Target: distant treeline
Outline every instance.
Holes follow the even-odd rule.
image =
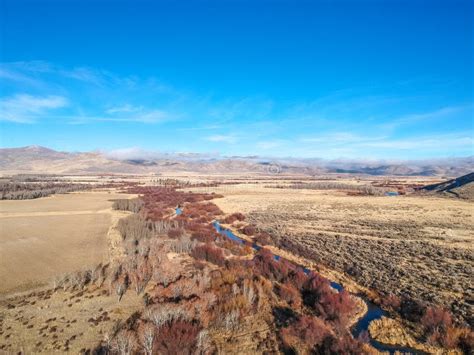
[[[156,180],[152,180],[153,183],[157,185],[172,188],[182,188],[205,187],[216,187],[223,183],[221,182],[214,181],[210,182],[194,182],[176,179],[168,178],[161,178]]]
[[[9,182],[59,182],[63,181],[59,175],[45,174],[19,174],[8,177]]]
[[[57,183],[51,182],[38,183],[28,182],[0,182],[0,200],[13,200],[34,199],[49,196],[54,194],[58,194],[90,189],[95,185],[85,184]]]
[[[385,189],[375,187],[370,185],[359,185],[327,181],[322,182],[316,182],[304,183],[304,182],[286,185],[275,185],[265,186],[270,188],[293,189],[299,189],[322,190],[343,190],[356,191],[362,194],[367,195],[382,195],[385,193]]]

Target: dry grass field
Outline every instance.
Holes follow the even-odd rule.
[[[0,293],[9,293],[13,291],[22,291],[36,287],[51,281],[55,276],[91,266],[108,260],[110,254],[109,247],[108,232],[111,225],[121,213],[111,209],[112,199],[123,198],[129,195],[104,191],[100,192],[85,192],[60,195],[54,195],[50,197],[32,200],[0,201],[0,280]]]
[[[226,213],[241,212],[247,215],[247,221],[272,234],[275,243],[283,248],[296,250],[313,260],[347,274],[363,286],[375,289],[384,294],[404,295],[431,303],[441,304],[449,309],[457,316],[472,324],[472,303],[474,296],[472,277],[474,265],[474,212],[473,203],[456,199],[410,195],[393,197],[381,196],[348,196],[345,192],[333,190],[301,190],[285,188],[268,188],[269,183],[222,186],[205,190],[223,194],[224,198],[216,199],[215,203]]]
[[[43,353],[77,353],[93,347],[102,340],[112,336],[114,325],[127,318],[141,307],[143,299],[132,292],[128,292],[119,303],[115,295],[108,295],[104,289],[91,287],[82,291],[54,291],[50,289],[29,293],[26,297],[22,295],[0,301],[0,353],[15,353],[19,352],[27,354],[42,352]]]

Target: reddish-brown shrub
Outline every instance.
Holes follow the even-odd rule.
[[[241,229],[241,232],[246,235],[249,236],[255,235],[256,231],[256,228],[254,226],[250,225],[248,225]]]
[[[382,305],[395,311],[399,311],[400,310],[401,302],[400,297],[399,297],[395,295],[388,295],[388,296],[382,299]]]
[[[222,239],[215,243],[219,246],[229,251],[234,255],[240,256],[247,255],[251,253],[251,248],[243,244],[237,243],[234,242],[228,239]]]
[[[210,243],[214,241],[215,241],[215,235],[212,233],[211,233],[204,231],[197,231],[199,232],[195,232],[191,235],[191,239],[194,240],[196,240],[205,243]]]
[[[298,344],[298,342],[302,342],[306,346],[312,348],[321,343],[331,332],[330,328],[326,325],[322,319],[308,316],[302,316],[300,319],[286,328],[282,329],[280,333],[284,344],[287,348],[291,348]]]
[[[363,343],[353,338],[349,334],[342,336],[337,336],[329,335],[318,345],[313,349],[313,353],[320,354],[341,354],[348,355],[365,354],[366,352],[363,347]]]
[[[428,307],[424,315],[421,320],[422,325],[424,326],[425,330],[429,335],[435,332],[445,332],[447,328],[452,325],[452,319],[450,313],[443,309],[439,307]]]
[[[353,311],[355,307],[355,302],[348,292],[344,291],[338,292],[331,291],[322,293],[319,302],[315,307],[323,317],[329,321],[335,322],[342,328],[344,328],[349,317],[349,316]]]
[[[302,290],[304,283],[307,281],[308,277],[301,268],[298,268],[295,272],[291,273],[289,280],[294,285],[296,289],[301,290]]]
[[[142,194],[141,199],[143,200],[147,218],[153,221],[161,219],[171,214],[176,206],[183,206],[185,202],[189,202],[193,203],[210,200],[220,196],[213,194],[207,194],[193,193],[178,191],[173,188],[158,186],[134,186],[127,191],[136,194]],[[203,206],[210,205],[204,208],[205,213],[210,212],[213,214],[219,214],[220,210],[213,203],[208,203]],[[186,207],[184,214],[188,213],[187,208]],[[201,211],[202,207],[195,207]],[[180,219],[184,219],[185,217],[178,216]]]
[[[439,342],[444,348],[451,349],[456,348],[459,344],[462,333],[462,329],[457,328],[455,327],[449,326],[445,331],[441,338]]]
[[[205,260],[220,266],[224,266],[226,260],[224,255],[222,249],[214,247],[210,244],[206,244],[195,247],[191,255],[197,259]]]
[[[263,246],[272,244],[272,240],[270,234],[269,234],[265,232],[260,232],[256,234],[253,239],[256,244]]]
[[[290,271],[290,267],[289,262],[281,258],[280,261],[275,260],[275,256],[271,252],[271,251],[265,248],[261,248],[256,254],[253,260],[254,270],[259,274],[271,280],[282,282],[286,281],[288,277]]]
[[[278,289],[278,295],[290,305],[294,308],[298,309],[301,307],[302,301],[300,293],[291,283],[287,282],[287,283],[281,285]]]
[[[178,320],[168,324],[166,324],[159,328],[156,333],[153,346],[153,354],[171,354],[175,355],[182,354],[190,354],[194,353],[196,349],[197,335],[199,334],[200,328],[198,325],[187,321]]]
[[[173,228],[168,231],[168,237],[173,238],[177,238],[181,237],[185,233],[183,229],[179,228]]]
[[[453,323],[451,315],[449,312],[439,307],[429,307],[421,319],[421,322],[424,328],[428,342],[435,345],[437,344],[447,348],[455,348],[458,344],[463,333],[462,329],[453,327]]]
[[[322,277],[318,274],[313,273],[305,283],[303,286],[303,292],[302,292],[304,304],[314,309],[317,307],[322,296],[322,295],[333,292],[331,288],[328,280]]]
[[[465,329],[461,334],[459,338],[459,344],[458,344],[461,350],[466,354],[472,354],[474,350],[474,332],[468,329]]]
[[[231,224],[235,222],[236,221],[241,221],[245,220],[245,216],[241,213],[233,213],[225,218],[223,222],[227,224]]]
[[[215,204],[211,203],[207,203],[203,204],[196,203],[191,205],[188,205],[181,216],[184,218],[189,218],[200,223],[206,223],[214,220],[217,216],[222,214],[222,212]]]

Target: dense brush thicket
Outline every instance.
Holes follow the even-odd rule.
[[[116,210],[120,210],[127,211],[135,213],[138,213],[142,208],[144,204],[142,200],[138,198],[133,198],[135,199],[119,199],[114,201],[112,208]]]

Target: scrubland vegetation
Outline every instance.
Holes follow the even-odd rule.
[[[118,222],[116,228],[122,252],[118,258],[91,268],[55,279],[52,288],[44,292],[39,301],[27,302],[28,296],[0,301],[5,310],[0,327],[0,348],[4,351],[18,351],[20,344],[14,339],[20,334],[29,337],[32,351],[80,351],[84,353],[108,353],[117,354],[140,353],[150,354],[159,353],[246,353],[351,354],[374,353],[366,333],[354,338],[351,333],[351,327],[364,309],[359,298],[346,291],[336,292],[328,279],[283,258],[275,258],[270,249],[264,248],[254,251],[250,245],[276,245],[287,251],[303,256],[342,271],[364,284],[364,277],[368,279],[372,269],[364,269],[366,260],[358,255],[358,249],[345,249],[344,242],[332,244],[326,234],[315,242],[310,235],[289,229],[287,219],[290,213],[302,213],[297,208],[271,209],[253,212],[245,215],[239,212],[225,214],[217,205],[223,206],[221,194],[183,192],[173,187],[134,185],[126,191],[140,196],[133,199],[114,199],[113,209],[131,213]],[[453,349],[469,353],[473,346],[473,335],[462,323],[462,319],[443,308],[443,304],[420,299],[407,292],[399,293],[388,276],[381,279],[375,278],[365,285],[379,293],[378,300],[391,315],[401,319],[414,329],[418,342],[426,343],[432,349]],[[99,311],[85,320],[92,328],[87,342],[81,334],[63,336],[57,329],[36,335],[36,324],[29,322],[12,326],[24,320],[14,311],[36,306],[33,302],[43,303],[56,298],[68,299],[67,295],[77,295],[77,299],[87,303],[90,296],[97,302],[115,302],[116,308],[124,307],[128,310],[114,313],[108,308],[95,306]],[[214,220],[231,225],[250,242],[236,243],[217,233],[212,224]],[[388,265],[384,254],[378,256],[365,248],[382,274]],[[74,310],[74,303],[66,301],[63,307]],[[375,239],[370,248],[381,250]],[[392,273],[408,269],[392,267]],[[177,207],[181,208],[182,214],[174,213]],[[394,257],[401,249],[393,249]],[[352,243],[346,248],[354,248],[357,244]],[[389,285],[384,293],[383,282]],[[410,246],[403,244],[406,253]],[[355,270],[362,268],[359,276]]]
[[[272,243],[284,249],[345,273],[362,285],[375,290],[386,296],[395,295],[400,298],[412,300],[421,304],[436,304],[449,309],[459,320],[472,326],[473,321],[469,295],[472,291],[473,254],[471,249],[431,242],[421,237],[418,232],[424,228],[416,223],[407,224],[392,222],[377,222],[364,219],[352,219],[342,223],[334,223],[330,231],[313,231],[310,226],[313,217],[301,209],[301,205],[291,212],[272,211],[258,212],[251,215],[250,220],[255,224],[262,226],[262,231],[273,235]],[[371,237],[351,237],[360,233]],[[406,313],[412,316],[417,313],[410,309]],[[295,230],[289,226],[299,225]]]
[[[326,352],[343,351],[354,354],[362,352],[366,345],[350,336],[348,321],[357,311],[353,298],[345,293],[339,294],[329,286],[329,281],[316,274],[307,275],[299,268],[284,260],[276,261],[270,251],[262,249],[254,257],[248,246],[230,242],[215,231],[210,222],[219,216],[224,217],[219,208],[209,201],[218,195],[186,193],[167,188],[135,187],[128,192],[141,194],[143,203],[139,213],[132,214],[121,221],[117,227],[123,239],[124,259],[111,264],[68,275],[54,282],[54,292],[81,292],[85,294],[101,288],[120,302],[128,292],[134,293],[142,298],[143,308],[125,320],[116,324],[107,334],[106,338],[88,351],[119,353],[137,352],[154,353],[183,353],[231,351],[231,342],[242,334],[253,334],[244,347],[247,352],[282,351],[309,351],[317,348]],[[137,202],[116,201],[115,208],[136,210]],[[305,335],[297,330],[307,321],[313,325]],[[2,350],[13,350],[8,338],[3,337]],[[177,205],[183,206],[183,213],[176,217],[173,212]],[[68,340],[67,349],[73,347],[74,340]],[[244,216],[236,215],[230,218],[240,220]],[[8,335],[10,331],[2,328],[2,334]],[[93,322],[104,322],[104,317]],[[63,349],[58,343],[54,349]],[[43,348],[39,344],[36,350]]]
[[[246,215],[245,224],[236,223],[241,232],[255,240],[261,235],[270,236],[266,242],[330,269],[337,271],[375,293],[370,296],[396,317],[401,317],[409,327],[420,329],[423,317],[430,306],[449,312],[453,321],[451,327],[441,327],[445,330],[442,336],[436,331],[434,336],[428,331],[418,332],[416,336],[419,340],[447,348],[457,341],[464,350],[472,346],[472,334],[465,330],[472,327],[472,241],[472,209],[468,202],[431,198],[427,199],[414,195],[399,197],[362,197],[339,194],[340,190],[310,191],[303,189],[270,189],[256,185],[252,188],[237,187],[231,190],[217,188],[213,190],[217,193],[224,192],[226,198],[215,201],[227,214],[242,210]],[[446,339],[452,337],[456,338],[455,342]],[[410,186],[416,184],[408,180]]]

